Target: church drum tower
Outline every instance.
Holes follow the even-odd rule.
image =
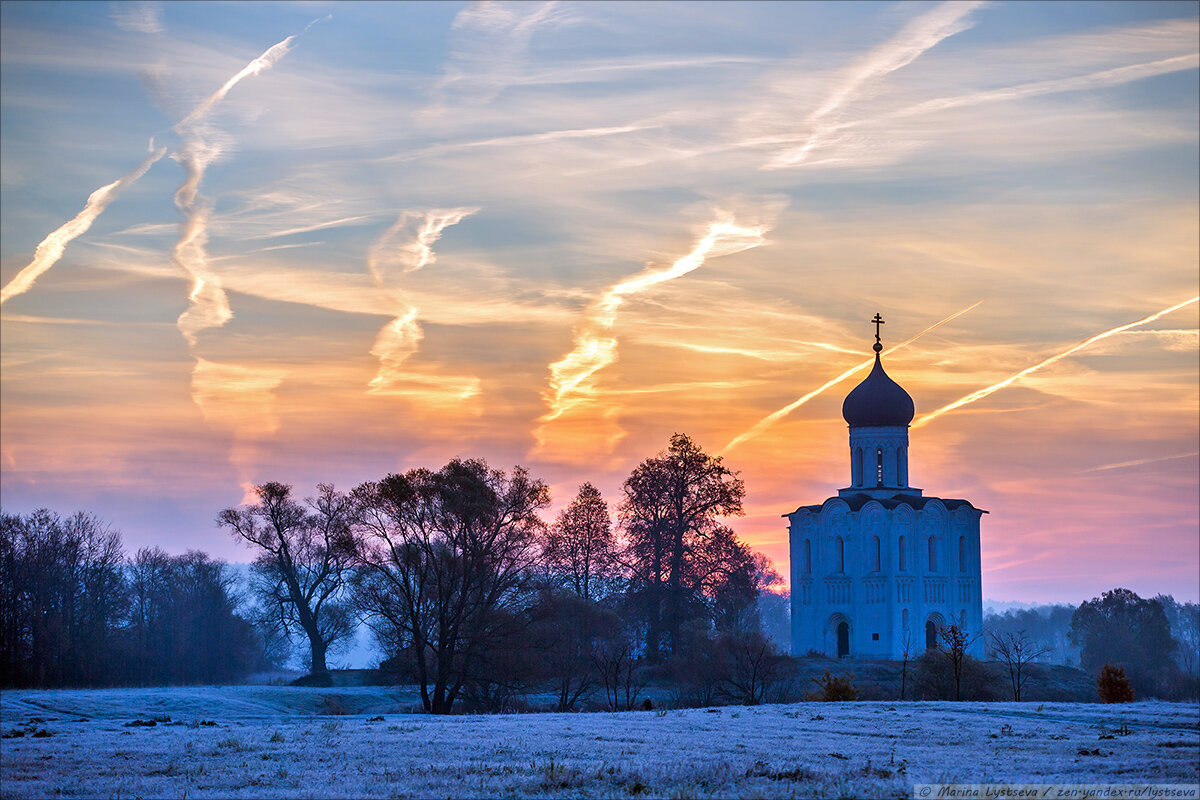
[[[908,485],[908,428],[914,416],[913,399],[885,373],[881,361],[880,316],[876,313],[875,362],[870,374],[844,398],[843,416],[849,428],[851,484],[820,504],[804,506],[789,514],[792,655],[802,656],[814,651],[831,657],[900,660],[907,642],[911,659],[937,643],[940,628],[954,623],[976,640],[967,650],[974,657],[983,657],[980,546],[980,518],[985,512],[965,500],[924,496],[922,490]]]

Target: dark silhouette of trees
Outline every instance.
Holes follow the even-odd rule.
[[[4,668],[4,681],[12,685],[45,686],[100,685],[110,681],[111,660],[102,657],[115,651],[117,633],[124,614],[125,592],[122,577],[123,553],[119,534],[92,515],[80,512],[66,518],[44,508],[24,516],[3,514],[0,520],[0,597],[4,598],[0,661]]]
[[[601,596],[618,569],[616,541],[607,504],[596,488],[590,483],[584,483],[569,506],[561,512],[557,520],[547,533],[545,551],[543,555],[548,572],[556,582],[560,581],[577,595],[587,600],[594,600]]]
[[[1009,632],[1004,634],[993,632],[989,637],[993,656],[1003,662],[1008,671],[1013,700],[1019,702],[1023,688],[1030,676],[1029,665],[1046,653],[1049,649],[1035,643],[1023,630],[1016,633]]]
[[[318,486],[318,496],[302,505],[291,498],[292,487],[275,481],[253,487],[259,503],[225,510],[219,514],[216,523],[260,550],[253,566],[260,579],[258,588],[270,617],[288,635],[300,631],[307,639],[309,668],[315,682],[328,683],[327,655],[331,647],[352,635],[353,621],[345,601],[349,566],[356,551],[350,528],[352,500],[326,483]]]
[[[572,711],[601,685],[602,678],[596,664],[596,657],[622,638],[622,622],[615,613],[570,591],[551,591],[542,591],[531,613],[532,619],[527,638],[540,663],[539,676],[556,695],[556,711]]]
[[[1174,660],[1178,643],[1172,638],[1169,625],[1161,603],[1155,599],[1144,599],[1128,589],[1116,588],[1082,604],[1074,613],[1071,625],[1071,639],[1081,648],[1081,665],[1085,671],[1095,674],[1106,664],[1122,667],[1138,695],[1169,693],[1178,667]]]
[[[118,533],[90,514],[78,513],[65,518],[43,508],[26,515],[0,514],[0,683],[11,686],[59,687],[233,681],[264,665],[261,640],[251,624],[236,613],[240,601],[228,566],[196,551],[172,558],[159,550],[143,550],[127,562]]]
[[[1170,595],[1158,595],[1153,599],[1161,604],[1167,618],[1172,636],[1178,642],[1177,657],[1178,664],[1184,675],[1194,679],[1200,672],[1200,603],[1179,603]]]
[[[156,548],[139,550],[128,568],[130,605],[128,633],[130,656],[123,682],[150,685],[232,682],[265,665],[262,641],[252,624],[237,613],[240,600],[230,567],[197,550],[173,557]]]
[[[510,637],[530,599],[531,569],[540,550],[544,525],[536,514],[550,502],[547,486],[517,466],[510,475],[491,469],[482,460],[454,460],[436,473],[421,468],[355,488],[360,573],[356,581],[356,597],[379,637],[397,651],[409,650],[426,712],[449,713],[468,683],[495,680],[496,670],[489,668],[489,650]]]
[[[717,521],[721,517],[741,514],[745,486],[737,474],[725,467],[721,458],[708,456],[687,435],[674,434],[666,451],[639,464],[624,483],[620,515],[627,541],[623,560],[631,570],[632,591],[639,601],[646,623],[646,656],[651,663],[660,662],[663,652],[678,644],[681,627],[688,618],[708,612],[703,592],[734,580],[728,590],[735,591],[737,570],[746,568],[747,552],[730,530]]]

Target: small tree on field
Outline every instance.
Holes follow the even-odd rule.
[[[633,710],[645,682],[637,667],[633,654],[633,648],[628,640],[613,639],[602,643],[592,654],[593,662],[604,687],[607,707],[612,711]]]
[[[961,700],[961,689],[963,670],[968,658],[967,649],[980,635],[970,636],[958,626],[953,624],[939,629],[938,635],[944,653],[952,668],[954,679],[956,701]]]
[[[764,703],[768,689],[776,682],[781,672],[782,659],[766,636],[757,632],[745,633],[728,633],[721,636],[715,644],[718,655],[723,658],[722,687],[725,694],[737,704],[754,705]]]
[[[1029,677],[1028,665],[1041,656],[1049,652],[1049,648],[1035,644],[1022,629],[1017,633],[1008,632],[1003,635],[993,632],[990,637],[994,656],[1000,659],[1007,666],[1014,701],[1020,702],[1023,687]]]
[[[902,700],[906,699],[906,694],[908,679],[909,664],[912,658],[912,651],[913,647],[911,633],[909,630],[905,630],[901,653],[902,657],[901,689],[900,698]]]
[[[1103,703],[1125,703],[1132,702],[1134,698],[1132,687],[1122,667],[1106,664],[1101,671],[1097,682],[1098,694]]]

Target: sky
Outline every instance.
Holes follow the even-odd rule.
[[[2,2],[0,15],[0,494],[5,512],[90,510],[122,531],[126,548],[199,549],[236,562],[252,556],[213,521],[258,482],[286,481],[302,496],[461,456],[526,467],[553,488],[552,517],[589,480],[615,505],[628,472],[682,431],[742,475],[748,494],[735,530],[787,575],[786,514],[849,485],[849,451],[840,402],[867,371],[876,313],[883,315],[884,366],[915,400],[909,475],[929,495],[967,499],[982,510],[983,596],[1001,601],[1078,602],[1117,586],[1194,601],[1200,594],[1200,389],[1198,81],[1200,8],[1196,2],[910,2],[108,3]]]

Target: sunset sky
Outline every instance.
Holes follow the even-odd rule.
[[[876,311],[887,321],[885,367],[916,401],[910,456],[912,482],[934,496],[965,498],[981,508],[985,599],[1080,602],[1115,586],[1198,599],[1200,418],[1198,81],[1200,9],[1196,2],[794,3],[30,3],[0,5],[0,211],[2,498],[5,512],[91,510],[121,530],[127,548],[199,549],[238,562],[252,555],[213,524],[253,483],[278,479],[310,495],[319,481],[340,487],[464,455],[506,468],[520,463],[551,484],[557,512],[589,480],[615,505],[629,470],[683,431],[743,475],[747,514],[732,525],[787,575],[786,513],[834,494],[850,480],[842,399],[866,373]]]

